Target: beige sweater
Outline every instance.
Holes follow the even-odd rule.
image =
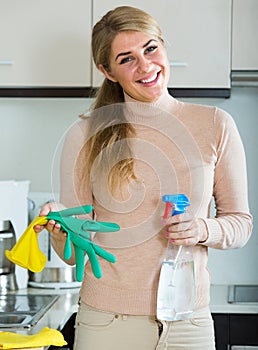
[[[61,202],[69,207],[85,204],[93,204],[98,220],[116,222],[122,227],[118,233],[104,233],[96,235],[96,242],[115,255],[118,262],[112,264],[100,258],[103,277],[97,280],[93,275],[90,264],[86,263],[85,276],[80,293],[82,300],[89,305],[104,310],[127,314],[144,315],[154,315],[156,311],[157,290],[161,263],[166,251],[167,241],[162,232],[161,217],[165,207],[160,198],[164,194],[184,193],[189,197],[191,205],[188,210],[191,217],[204,221],[208,236],[206,241],[193,247],[195,270],[196,296],[195,309],[209,305],[209,291],[210,279],[207,267],[208,248],[223,249],[241,248],[248,240],[252,229],[252,218],[249,212],[247,193],[247,181],[244,149],[233,119],[224,111],[217,108],[180,102],[166,93],[154,104],[140,104],[126,96],[126,118],[135,126],[136,136],[130,140],[135,158],[135,170],[138,181],[132,181],[129,186],[111,196],[107,187],[106,174],[93,173],[90,185],[82,186],[80,182],[83,170],[78,161],[79,153],[88,135],[89,118],[81,120],[69,130],[63,150],[61,165]],[[210,219],[209,215],[212,196],[216,205],[216,217]]]

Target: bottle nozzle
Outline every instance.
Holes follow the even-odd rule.
[[[185,194],[177,194],[173,195],[163,195],[162,197],[162,201],[166,203],[163,219],[167,219],[171,211],[171,216],[177,215],[178,214],[185,213],[186,209],[186,207],[190,205],[190,202],[188,198]],[[171,208],[173,208],[172,212],[171,209]]]

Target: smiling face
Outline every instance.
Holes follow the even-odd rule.
[[[108,79],[114,82],[118,82],[126,93],[133,98],[142,102],[153,102],[159,98],[167,87],[169,76],[169,64],[165,47],[157,38],[152,37],[142,32],[129,31],[118,33],[112,42],[109,69],[107,70],[101,65],[98,67],[105,75]]]

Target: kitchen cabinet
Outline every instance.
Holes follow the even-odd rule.
[[[230,88],[231,50],[231,0],[179,0],[142,1],[131,0],[126,2],[126,5],[139,7],[153,15],[160,25],[165,39],[171,66],[171,77],[169,81],[169,87],[178,88],[210,89],[225,88]],[[93,0],[93,24],[97,21],[109,10],[119,5],[123,4],[123,1],[115,0],[108,0],[104,2],[101,0]],[[103,76],[93,67],[93,87],[100,86]]]
[[[0,42],[1,46],[0,55],[0,87],[72,87],[91,86],[90,30],[91,32],[91,0],[57,0],[53,1],[49,0],[7,0],[0,0]]]
[[[223,314],[225,313],[217,314],[213,314],[215,331],[216,347],[217,350],[227,350],[233,346],[258,346],[258,314]]]
[[[212,314],[213,320],[214,320],[215,338],[216,346],[216,350],[228,350],[229,338],[229,319],[228,315],[222,314]]]
[[[253,70],[258,70],[258,53],[257,46],[258,24],[258,0],[233,0],[233,8],[232,31],[232,70],[248,71]]]
[[[130,5],[142,8],[155,17],[161,26],[166,43],[171,67],[171,76],[169,82],[169,88],[179,92],[173,96],[179,97],[211,96],[230,97],[231,45],[231,20],[232,0],[176,0],[144,1],[131,0],[127,2],[118,0],[78,0],[74,2],[70,0],[22,0],[0,0],[0,97],[87,97],[101,84],[103,77],[92,64],[90,44],[92,25],[96,23],[105,12],[119,5]],[[206,90],[212,93],[207,93],[199,93]],[[183,94],[187,89],[189,94]]]
[[[66,339],[67,344],[64,349],[71,350],[73,349],[74,339],[74,333],[75,321],[77,313],[73,313],[64,326],[61,330],[62,335],[63,334],[65,341]],[[54,350],[61,349],[61,347],[51,346],[47,349],[50,350]]]

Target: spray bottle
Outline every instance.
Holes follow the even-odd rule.
[[[192,248],[189,246],[174,246],[168,239],[168,245],[166,255],[162,263],[158,288],[157,307],[157,318],[161,320],[174,321],[186,319],[190,317],[193,312],[194,306],[195,291],[194,274],[194,265],[192,252]],[[173,216],[175,215],[185,213],[186,207],[190,205],[190,203],[186,195],[182,194],[177,194],[175,195],[165,195],[161,198],[166,204],[163,220],[164,225],[170,214]]]

